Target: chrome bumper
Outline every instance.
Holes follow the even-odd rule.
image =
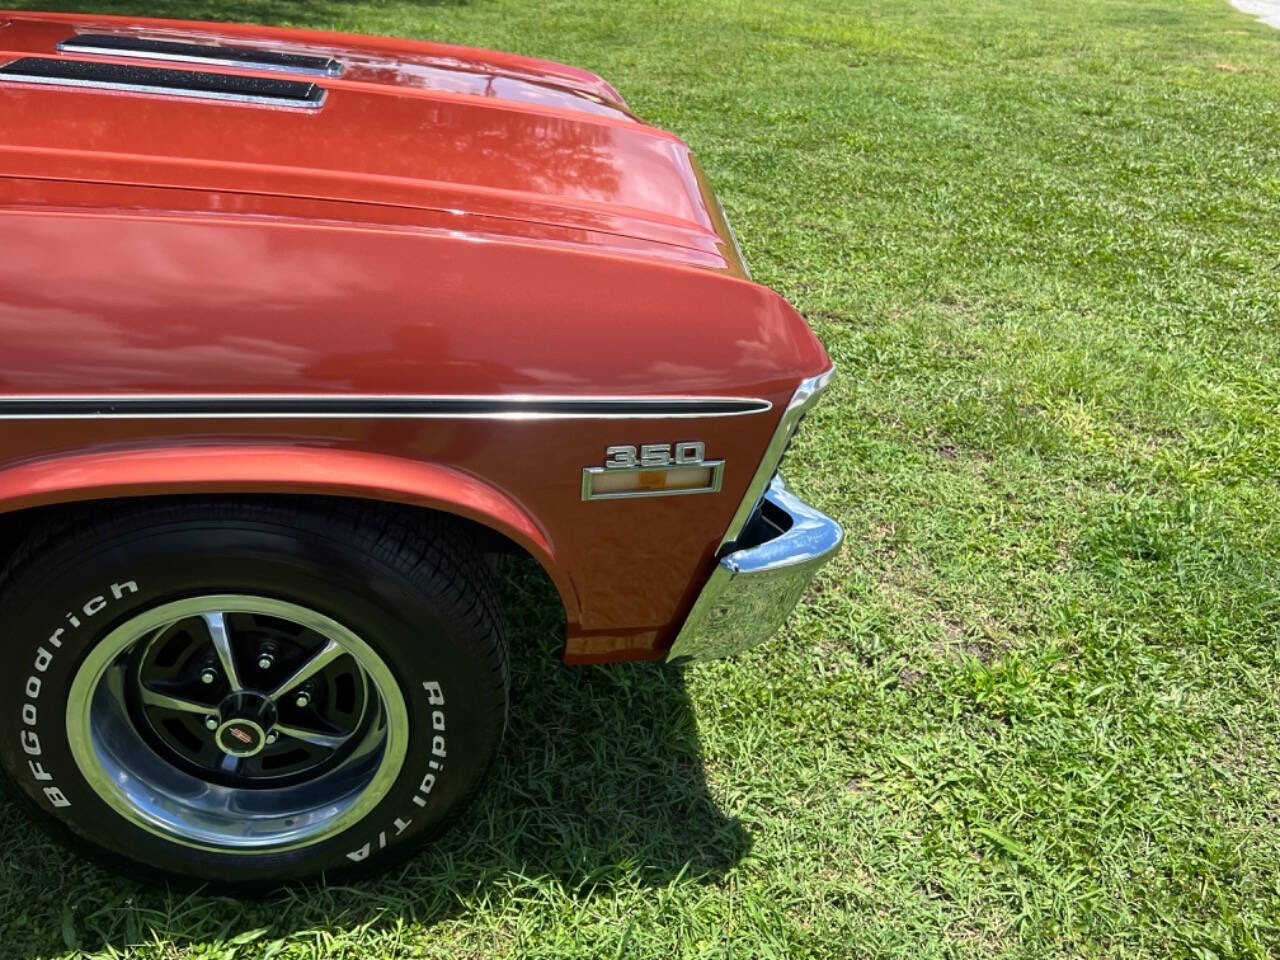
[[[788,490],[780,477],[774,477],[752,521],[759,533],[747,541],[760,541],[723,556],[711,574],[667,656],[667,660],[699,660],[729,656],[769,638],[783,625],[817,571],[838,552],[844,535],[839,524],[802,501]]]

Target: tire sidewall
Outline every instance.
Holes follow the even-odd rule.
[[[214,522],[172,522],[120,533],[73,552],[55,549],[37,559],[12,582],[0,607],[9,665],[0,683],[0,741],[12,746],[2,752],[6,773],[29,807],[61,833],[111,859],[129,859],[163,874],[218,883],[268,885],[307,875],[352,872],[386,866],[434,834],[473,794],[496,752],[505,721],[505,676],[496,684],[491,665],[476,661],[484,640],[460,611],[459,596],[428,596],[403,571],[349,542],[313,527],[221,520]],[[336,835],[295,850],[241,854],[210,851],[164,839],[124,818],[93,791],[72,754],[67,734],[67,700],[74,676],[89,652],[111,631],[146,610],[172,601],[213,594],[257,595],[299,604],[334,619],[363,639],[388,666],[400,688],[407,709],[408,741],[404,764],[385,797],[363,819]]]

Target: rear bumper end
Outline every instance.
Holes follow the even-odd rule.
[[[818,570],[838,552],[844,536],[841,526],[791,493],[779,477],[774,478],[738,542],[741,547],[721,558],[699,596],[667,656],[668,661],[704,660],[732,655],[769,638],[784,624]]]

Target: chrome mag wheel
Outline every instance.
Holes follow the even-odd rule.
[[[359,822],[384,798],[402,769],[409,739],[405,699],[388,666],[370,646],[335,620],[298,604],[250,595],[213,595],[163,604],[130,618],[94,647],[75,673],[66,710],[68,743],[80,772],[99,797],[128,820],[154,834],[188,846],[223,852],[253,854],[293,849],[314,844]]]
[[[445,516],[398,506],[304,497],[144,497],[85,507],[30,532],[0,580],[0,618],[7,642],[0,646],[0,774],[32,821],[71,849],[132,877],[258,894],[304,879],[333,880],[381,871],[421,850],[453,822],[476,795],[500,748],[508,710],[508,652],[489,569],[466,527]]]

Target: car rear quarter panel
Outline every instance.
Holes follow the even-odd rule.
[[[331,492],[438,506],[488,523],[520,542],[548,567],[565,603],[569,662],[659,656],[713,563],[715,548],[798,381],[827,367],[827,356],[799,317],[774,293],[726,274],[631,258],[487,239],[441,230],[391,230],[348,224],[112,212],[0,210],[0,320],[0,395],[6,398],[178,395],[740,397],[767,399],[773,408],[750,415],[683,418],[382,418],[0,419],[0,510],[95,497],[236,490]],[[719,494],[582,503],[581,469],[602,462],[606,445],[705,441],[708,456],[727,461]]]

